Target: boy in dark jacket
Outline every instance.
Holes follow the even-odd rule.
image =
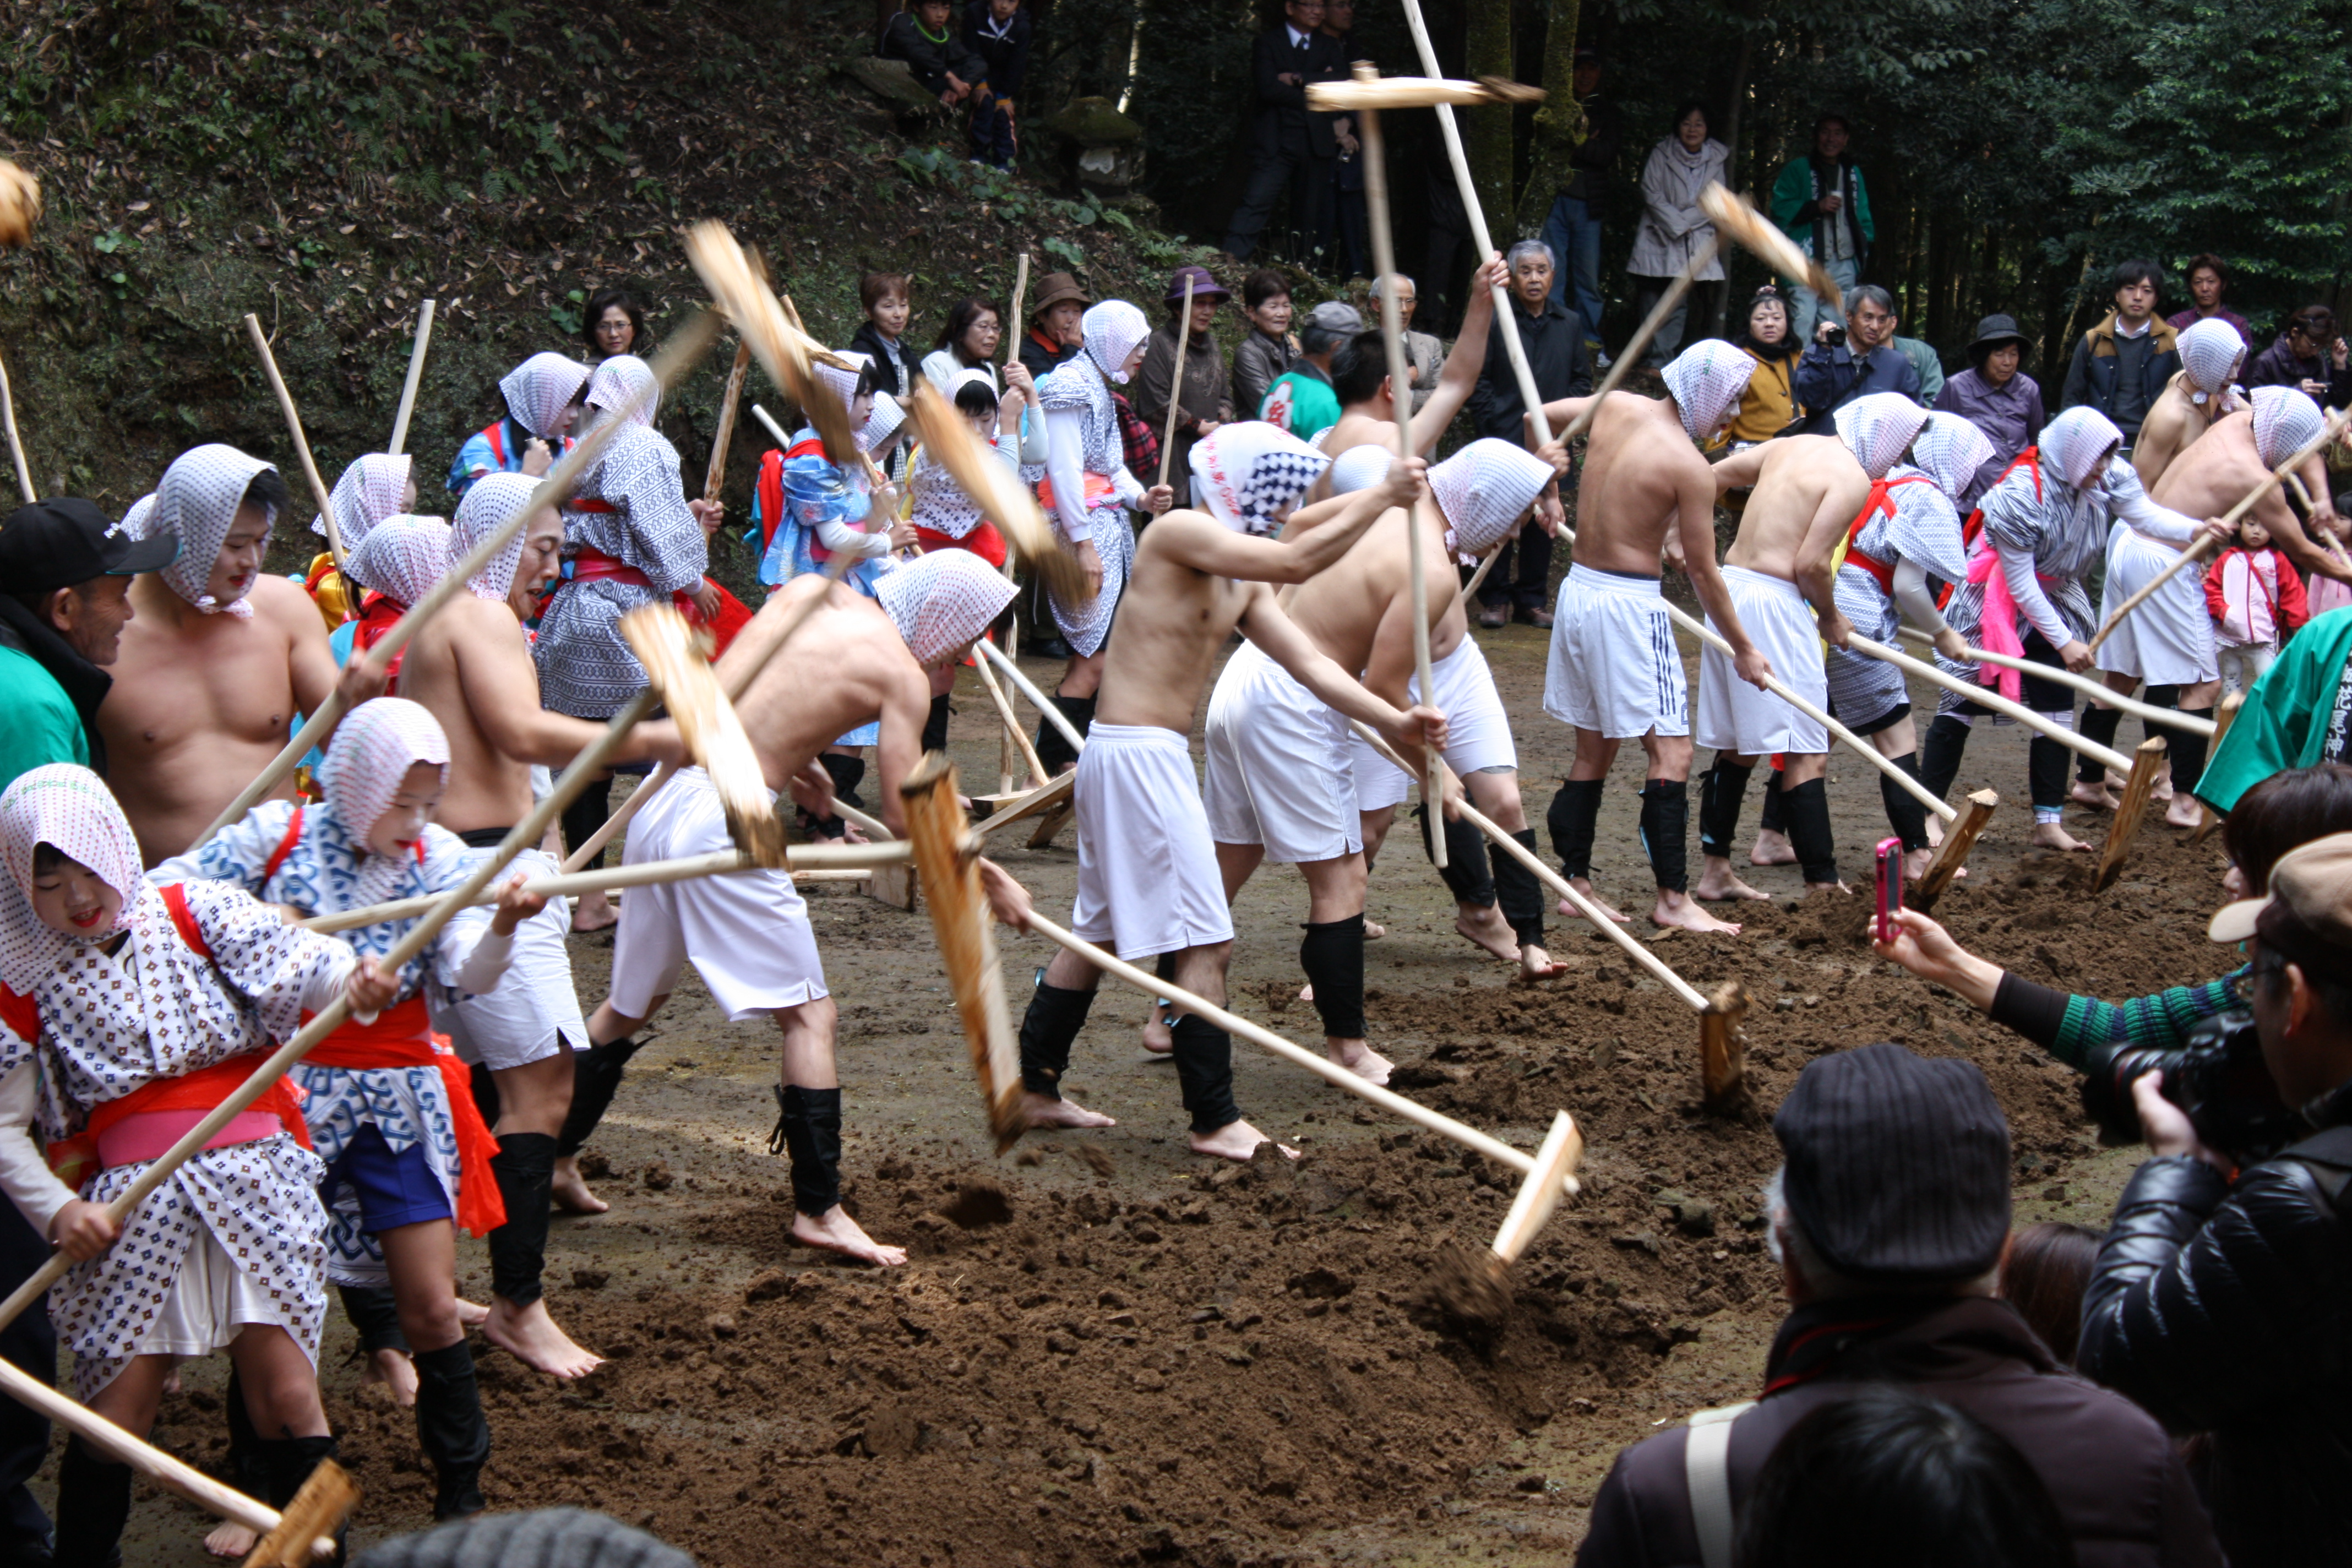
[[[2124,433],[2126,449],[2135,441],[2143,420],[2181,364],[2175,329],[2154,314],[2162,276],[2154,262],[2136,259],[2119,262],[2110,277],[2116,308],[2079,340],[2063,383],[2060,410],[2087,404],[2106,416]]]
[[[942,106],[951,108],[968,100],[986,70],[979,57],[958,39],[952,31],[950,0],[914,0],[910,5],[889,19],[876,49],[877,58],[905,59],[916,81],[939,97]]]
[[[1020,0],[971,0],[964,12],[962,38],[985,68],[974,95],[971,135],[974,157],[999,169],[1011,169],[1018,153],[1013,105],[1023,90],[1034,26]]]

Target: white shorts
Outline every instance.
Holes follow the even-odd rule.
[[[2189,685],[2218,679],[2218,661],[2201,571],[2192,567],[2181,570],[2122,621],[2098,649],[2095,663],[2098,670],[2133,676],[2151,685]],[[2118,521],[2111,526],[2100,617],[2101,623],[2124,601],[2179,559],[2179,552]]]
[[[207,1226],[199,1224],[170,1289],[136,1340],[131,1355],[168,1355],[185,1358],[204,1357],[229,1345],[247,1324],[284,1325],[284,1290],[232,1260],[219,1237]],[[305,1345],[316,1365],[316,1347]]]
[[[1508,721],[1478,642],[1465,635],[1455,649],[1432,665],[1435,698],[1428,700],[1446,716],[1449,738],[1444,755],[1454,772],[1463,777],[1489,769],[1517,769],[1516,750]],[[1349,731],[1349,746],[1357,807],[1360,813],[1397,805],[1406,799],[1412,784],[1402,772]],[[1408,681],[1413,701],[1424,701],[1416,675]]]
[[[1544,694],[1545,711],[1560,721],[1617,741],[1646,735],[1683,736],[1690,731],[1686,677],[1657,578],[1630,576],[1571,563],[1558,597]]]
[[[1211,835],[1216,843],[1264,846],[1265,859],[1280,864],[1330,860],[1361,851],[1360,826],[1349,763],[1347,721],[1254,645],[1244,644],[1228,661],[1213,691],[1207,712],[1204,801]]]
[[[1826,728],[1775,695],[1754,687],[1737,675],[1731,658],[1708,646],[1702,650],[1700,692],[1694,737],[1698,745],[1751,757],[1780,753],[1825,754],[1830,744]],[[1733,608],[1750,641],[1767,657],[1776,679],[1819,707],[1826,707],[1827,687],[1817,619],[1795,584],[1748,569],[1727,565],[1720,569]]]
[[[1233,939],[1231,919],[1186,737],[1164,728],[1097,723],[1091,726],[1074,786],[1079,870],[1072,928],[1076,934],[1130,962]]]
[[[656,999],[672,992],[683,964],[691,959],[720,1011],[733,1022],[829,995],[804,903],[785,873],[761,869],[630,889],[622,902],[612,965],[610,1002],[625,1016],[646,1017]],[[624,866],[733,850],[721,805],[705,770],[685,769],[633,819],[626,841]]]
[[[433,1026],[448,1036],[461,1060],[499,1071],[543,1059],[565,1048],[586,1049],[589,1042],[575,988],[566,942],[571,927],[569,901],[559,897],[516,929],[509,968],[491,994],[462,994],[436,984],[428,993]],[[559,862],[535,847],[520,852],[492,885],[500,889],[516,872],[533,878],[560,873]],[[496,911],[492,907],[462,910],[449,921],[449,931],[469,932],[488,927]],[[494,852],[487,847],[468,850],[461,867],[469,874]]]

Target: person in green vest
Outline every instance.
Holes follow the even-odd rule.
[[[128,591],[133,575],[172,563],[180,550],[177,534],[135,540],[94,503],[77,498],[62,498],[22,507],[0,523],[0,710],[10,716],[0,731],[0,788],[31,769],[53,763],[75,763],[103,773],[106,756],[93,717],[112,683],[103,667],[114,663],[122,630],[133,616]]]

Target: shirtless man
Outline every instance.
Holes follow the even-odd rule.
[[[778,1120],[770,1148],[790,1155],[795,1211],[790,1234],[799,1244],[886,1267],[905,1262],[904,1248],[876,1243],[840,1205],[841,1092],[835,1068],[836,1016],[803,902],[783,871],[755,871],[633,889],[620,908],[609,995],[588,1022],[592,1062],[577,1085],[562,1146],[576,1152],[605,1110],[637,1045],[632,1037],[667,1001],[681,966],[690,960],[730,1021],[772,1016],[782,1036]],[[1014,585],[968,551],[938,551],[877,578],[875,598],[805,573],[775,592],[716,666],[722,682],[741,667],[761,661],[804,600],[822,595],[824,602],[734,703],[769,783],[816,816],[830,815],[833,785],[817,757],[839,736],[878,719],[879,816],[894,833],[904,834],[899,784],[919,760],[919,737],[929,714],[929,668],[961,658],[1013,599]],[[687,767],[636,816],[627,837],[624,865],[722,851],[733,847],[717,792],[701,768]],[[985,858],[978,863],[999,920],[1016,927],[1026,918],[1026,894]]]
[[[1422,460],[1401,463],[1383,485],[1346,499],[1334,520],[1288,541],[1270,538],[1322,468],[1320,456],[1272,428],[1251,423],[1226,426],[1193,448],[1195,494],[1221,489],[1253,500],[1230,521],[1198,510],[1170,510],[1139,541],[1130,591],[1111,629],[1097,719],[1078,763],[1075,797],[1080,868],[1073,930],[1133,963],[1173,953],[1172,979],[1205,1000],[1223,1005],[1232,940],[1231,913],[1186,741],[1210,673],[1235,628],[1264,654],[1322,702],[1377,729],[1418,762],[1423,742],[1444,743],[1444,719],[1427,707],[1402,713],[1366,690],[1286,616],[1267,584],[1305,582],[1339,559],[1385,510],[1412,502],[1421,490]],[[1033,994],[1020,1030],[1028,1125],[1098,1128],[1114,1122],[1062,1097],[1059,1085],[1099,978],[1094,967],[1066,950],[1055,955]],[[1265,1138],[1241,1116],[1232,1095],[1231,1037],[1202,1017],[1179,1016],[1171,1029],[1192,1152],[1245,1162]],[[1220,454],[1228,437],[1254,436],[1245,471],[1235,471],[1243,448]]]
[[[2234,327],[2216,316],[2193,323],[2176,339],[2183,367],[2174,374],[2146,416],[2133,447],[2131,461],[2143,484],[2152,490],[2171,461],[2220,420],[2247,405],[2233,384],[2246,358],[2246,344]]]
[[[149,866],[183,852],[285,747],[297,716],[316,710],[341,681],[348,709],[381,692],[357,659],[339,676],[319,612],[299,584],[261,571],[271,531],[289,497],[275,468],[226,446],[206,444],[182,454],[165,470],[140,530],[146,538],[176,532],[183,546],[173,564],[133,581],[130,595],[135,616],[124,629],[112,685],[96,716],[108,755],[108,782],[133,828]],[[291,773],[268,798],[293,798]]]
[[[1545,711],[1576,729],[1576,757],[1547,815],[1554,847],[1571,882],[1589,896],[1591,847],[1605,777],[1623,738],[1640,736],[1648,761],[1640,826],[1658,889],[1651,918],[1656,925],[1736,933],[1739,928],[1702,910],[1686,890],[1687,782],[1692,758],[1685,676],[1661,593],[1661,555],[1677,548],[1703,607],[1734,649],[1737,676],[1759,688],[1771,672],[1769,658],[1748,638],[1714,558],[1714,476],[1696,444],[1712,440],[1735,415],[1756,361],[1723,342],[1706,339],[1683,353],[1663,371],[1669,396],[1657,401],[1624,393],[1607,394],[1593,421],[1570,572],[1559,591],[1544,697]],[[1581,412],[1592,398],[1552,402],[1545,410],[1555,429]],[[1560,914],[1580,912],[1563,900]]]
[[[559,1378],[581,1377],[601,1363],[559,1329],[546,1309],[541,1284],[557,1140],[571,1104],[576,1058],[588,1045],[564,941],[571,928],[566,900],[553,900],[517,929],[509,968],[493,992],[474,996],[433,989],[433,1019],[469,1065],[499,1149],[490,1163],[509,1220],[488,1236],[494,1296],[483,1333],[526,1363]],[[434,817],[484,858],[532,808],[531,763],[561,768],[597,738],[604,726],[543,710],[522,616],[559,574],[563,525],[551,504],[533,515],[515,540],[414,637],[404,651],[401,693],[428,710],[444,729],[449,748],[448,782]],[[465,556],[524,505],[535,485],[524,473],[488,473],[474,480],[459,505],[448,544],[452,556]],[[667,721],[637,725],[614,755],[615,761],[684,761],[676,727]],[[557,858],[533,847],[516,857],[515,868],[525,875],[554,875]],[[602,1209],[580,1184],[575,1170],[566,1205]],[[460,912],[452,926],[489,919],[485,909]]]
[[[1759,444],[1714,466],[1717,491],[1753,487],[1722,569],[1729,594],[1752,637],[1766,650],[1782,681],[1822,709],[1829,700],[1821,642],[1843,648],[1853,628],[1837,604],[1830,557],[1871,499],[1872,488],[1907,453],[1928,415],[1913,398],[1888,393],[1867,395],[1836,411],[1837,437],[1797,436]],[[1783,816],[1810,894],[1842,893],[1826,794],[1827,728],[1776,696],[1744,688],[1720,651],[1703,648],[1696,740],[1717,752],[1703,790],[1700,824],[1703,872],[1696,897],[1708,900],[1769,898],[1732,873],[1730,858],[1744,789],[1759,757],[1780,753]]]

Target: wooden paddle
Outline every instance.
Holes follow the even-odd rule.
[[[707,470],[704,499],[714,505],[719,502],[723,486],[725,468],[733,428],[737,419],[740,395],[753,353],[748,341],[740,343],[725,387],[710,458]]]
[[[428,297],[422,302],[413,342],[412,353],[396,414],[395,424],[386,450],[391,455],[397,456],[403,453],[425,360],[436,309],[436,300]]]
[[[1508,1279],[1510,1269],[1550,1217],[1565,1192],[1578,1186],[1573,1173],[1582,1155],[1583,1141],[1568,1111],[1559,1111],[1490,1247],[1473,1256],[1451,1242],[1441,1247],[1428,1294],[1444,1315],[1458,1327],[1480,1338],[1498,1332],[1509,1312],[1511,1299]]]
[[[1026,1126],[1020,1110],[1024,1084],[989,909],[976,862],[958,793],[956,770],[942,753],[932,752],[898,786],[919,880],[927,894],[932,922],[982,1097],[984,1112],[999,1155],[1019,1140]]]

